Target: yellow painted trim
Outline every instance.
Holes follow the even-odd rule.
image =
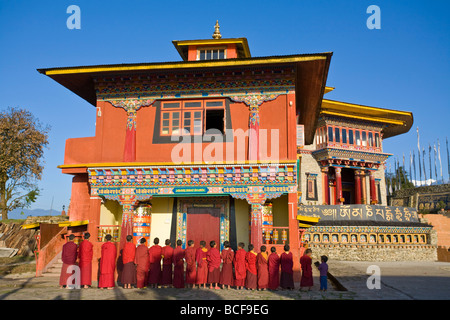
[[[297,215],[297,220],[302,221],[316,223],[320,220],[320,217],[314,217],[299,215]]]
[[[22,229],[32,229],[40,226],[40,223],[38,222],[35,223],[27,224],[22,225]]]
[[[299,223],[298,226],[302,228],[308,228],[312,226],[311,224],[307,224]]]
[[[400,120],[396,120],[385,118],[379,118],[366,115],[367,116],[360,116],[339,112],[325,111],[321,111],[321,114],[325,114],[351,118],[364,120],[368,120],[376,122],[386,123],[391,124],[403,126],[405,122]]]
[[[76,164],[60,165],[57,167],[61,169],[76,168],[83,168],[106,167],[137,167],[160,166],[177,166],[182,167],[200,165],[233,165],[263,164],[268,164],[272,163],[277,164],[295,164],[298,160],[283,160],[276,162],[268,160],[251,160],[246,160],[244,161],[228,161],[212,163],[201,162],[197,162],[178,164],[171,162],[129,162],[107,163],[90,163]]]
[[[372,111],[372,114],[374,111],[381,112],[385,112],[383,113],[402,115],[411,116],[411,112],[397,110],[387,109],[375,107],[361,105],[349,103],[338,101],[323,99],[323,103],[331,104],[336,106],[347,107],[347,109],[345,108],[340,108],[348,111],[348,108],[353,109],[358,109],[358,111],[365,110],[369,112]],[[326,109],[326,105],[322,107]]]
[[[70,227],[84,225],[89,224],[89,220],[82,220],[80,221],[67,221],[58,223],[58,226],[63,227]]]
[[[307,56],[283,58],[272,58],[268,59],[264,58],[258,59],[259,58],[254,58],[247,60],[236,60],[232,59],[228,60],[210,60],[207,62],[185,62],[167,63],[146,65],[142,64],[130,66],[116,66],[118,65],[98,67],[100,66],[84,67],[72,67],[59,69],[51,69],[44,71],[47,76],[53,75],[70,74],[84,73],[128,71],[153,70],[185,68],[217,67],[235,66],[252,65],[264,63],[264,64],[279,63],[292,63],[305,61],[324,60],[328,57],[319,55],[313,55],[311,56]]]

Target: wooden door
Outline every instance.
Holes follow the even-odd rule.
[[[187,209],[187,224],[186,229],[187,235],[186,242],[190,240],[194,240],[195,245],[194,246],[198,249],[200,241],[204,240],[206,243],[206,248],[210,248],[209,244],[211,240],[215,240],[218,247],[220,247],[220,208],[198,207],[191,207]]]

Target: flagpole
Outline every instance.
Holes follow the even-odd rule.
[[[427,180],[427,179],[425,167],[425,153],[426,153],[424,148],[422,148],[423,150],[423,154],[422,158],[424,171],[424,177],[425,185]]]
[[[415,157],[415,152],[413,149],[413,160],[414,176],[414,186],[417,187],[417,178],[416,167],[415,162],[416,164]]]
[[[437,153],[436,144],[434,144],[434,161],[435,169],[436,185],[438,180],[437,173]]]
[[[418,160],[419,172],[420,186],[422,183],[422,174],[421,165],[422,167],[420,156],[421,152],[419,138],[419,127],[417,127],[417,134],[418,150]]]
[[[439,139],[437,139],[438,143],[438,155],[439,163],[440,171],[440,175],[442,183],[444,183],[443,175],[442,166],[441,156],[440,149],[440,144]]]
[[[448,171],[448,181],[450,181],[450,158],[448,144],[448,140],[446,136],[446,149],[447,155],[448,169],[447,167]]]
[[[430,174],[430,186],[432,183],[432,170],[431,157],[432,149],[430,143],[429,146],[429,158]]]

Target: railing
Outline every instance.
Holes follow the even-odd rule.
[[[263,243],[267,245],[270,244],[279,245],[283,245],[289,242],[289,227],[275,227],[269,226],[271,227],[263,227]]]
[[[97,225],[98,232],[97,233],[97,241],[100,242],[105,242],[105,236],[109,233],[112,237],[111,241],[114,242],[119,242],[120,226],[118,225]]]

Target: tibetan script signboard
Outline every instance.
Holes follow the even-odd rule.
[[[367,220],[376,221],[399,222],[418,222],[417,210],[413,208],[407,207],[382,206],[376,205],[301,205],[298,210],[300,215],[319,217],[323,220],[354,221],[363,221]]]
[[[450,192],[445,192],[447,193],[425,194],[419,194],[418,199],[418,209],[421,211],[439,211],[442,207],[446,210],[450,210]]]

